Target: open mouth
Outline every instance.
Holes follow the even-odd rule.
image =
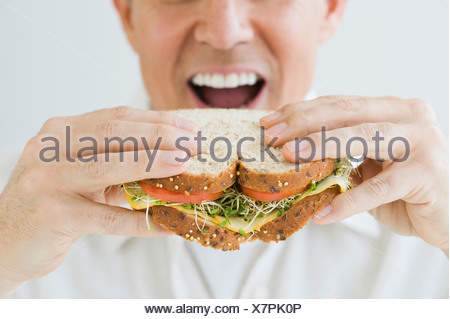
[[[189,81],[189,86],[204,108],[205,107],[234,108],[242,108],[251,107],[252,103],[256,101],[261,94],[265,85],[265,80],[254,72],[244,72],[242,73],[221,74],[219,73],[209,74],[201,73],[194,75]]]

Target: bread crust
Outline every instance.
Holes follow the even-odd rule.
[[[320,193],[312,196],[307,197],[301,200],[273,221],[266,224],[253,234],[249,234],[243,235],[209,222],[204,223],[204,220],[198,217],[196,222],[195,217],[187,215],[174,207],[162,206],[154,206],[150,208],[150,213],[155,222],[168,230],[173,232],[186,240],[198,242],[204,246],[225,251],[239,250],[241,243],[258,239],[264,242],[277,242],[285,240],[304,226],[314,214],[318,212],[331,202],[334,197],[340,192],[339,187],[332,187]]]
[[[168,230],[173,232],[186,240],[197,242],[206,247],[210,247],[214,249],[220,249],[224,251],[228,251],[239,250],[239,244],[248,240],[250,235],[243,236],[242,234],[227,229],[213,223],[207,222],[198,216],[196,223],[195,217],[186,214],[173,207],[169,207],[160,205],[151,207],[152,220]]]
[[[323,161],[318,161],[307,163],[299,168],[297,173],[295,169],[278,174],[270,172],[266,173],[249,169],[243,162],[235,162],[217,176],[210,175],[203,173],[199,175],[183,174],[165,178],[151,179],[143,180],[151,185],[173,192],[187,195],[194,194],[215,193],[223,191],[233,185],[236,180],[241,185],[257,191],[272,193],[286,192],[293,193],[300,193],[306,190],[312,182],[318,181],[331,174],[334,168],[334,159],[326,159]]]
[[[330,204],[333,198],[340,193],[340,188],[335,186],[329,188],[318,194],[304,198],[297,203],[282,215],[273,221],[264,225],[256,235],[258,239],[264,242],[270,242],[274,241],[276,242],[283,241],[299,230],[303,228],[314,214],[322,210],[326,205]]]
[[[297,172],[295,169],[278,174],[271,172],[264,173],[264,172],[252,170],[245,165],[242,161],[239,166],[239,170],[238,183],[241,185],[253,190],[270,193],[278,193],[282,192],[287,193],[300,193],[308,189],[311,183],[314,182],[319,181],[333,172],[335,159],[327,159],[318,161],[307,163],[299,168]]]
[[[183,174],[165,178],[151,179],[143,180],[147,182],[151,185],[173,192],[187,195],[194,194],[215,193],[223,191],[233,185],[236,180],[237,162],[234,162],[225,170],[218,175],[219,176],[210,175],[203,173],[199,175]]]

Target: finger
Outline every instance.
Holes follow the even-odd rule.
[[[197,142],[193,139],[197,136],[192,132],[182,130],[166,124],[135,122],[115,120],[107,120],[89,126],[77,127],[66,132],[62,145],[67,147],[65,139],[70,135],[70,153],[72,157],[80,157],[90,155],[94,153],[117,152],[122,152],[155,148],[158,143],[161,150],[176,150],[184,147],[190,150],[192,155],[197,153]],[[62,148],[63,154],[66,154],[66,149]]]
[[[296,103],[286,105],[276,110],[276,111],[265,116],[260,119],[260,125],[267,129],[285,120],[289,117],[286,116],[287,113],[293,111],[289,109],[297,108],[305,110],[317,107],[320,105],[332,103],[340,99],[354,99],[361,98],[358,96],[342,96],[330,95],[328,96],[323,96],[315,99],[303,101]]]
[[[282,147],[282,153],[287,160],[294,162],[298,161],[302,162],[313,161],[326,158],[358,157],[362,155],[376,160],[381,162],[386,161],[404,161],[408,158],[411,147],[415,142],[415,137],[414,130],[408,125],[402,125],[390,123],[366,123],[356,126],[341,128],[326,132],[314,133],[303,138],[289,141]]]
[[[89,158],[85,158],[86,162],[82,162],[80,158],[71,162],[64,163],[61,172],[58,176],[60,185],[65,185],[74,191],[83,194],[95,192],[110,185],[116,185],[128,182],[152,178],[160,178],[178,175],[186,171],[189,167],[190,163],[188,153],[181,151],[146,150],[135,152],[113,153],[100,154]],[[67,181],[71,182],[67,186]]]
[[[120,207],[94,203],[87,200],[79,199],[73,204],[74,210],[65,216],[66,221],[64,224],[82,234],[103,234],[138,237],[158,237],[172,235],[172,233],[164,229],[154,222],[149,215],[147,226],[147,220],[145,212],[131,210]],[[148,224],[151,230],[149,231]]]
[[[408,122],[412,120],[416,122],[429,117],[433,112],[428,110],[428,114],[420,113],[425,111],[428,107],[426,103],[421,104],[420,100],[404,100],[392,97],[379,98],[345,97],[345,98],[333,100],[329,99],[320,99],[292,104],[285,106],[274,114],[269,114],[267,118],[261,119],[261,124],[265,129],[265,139],[268,144],[271,141],[277,136],[277,140],[272,144],[275,146],[281,145],[296,137],[302,137],[312,133],[321,131],[323,126],[327,130],[332,130],[340,127],[353,126],[364,123],[389,122],[395,123]]]
[[[107,120],[116,120],[136,122],[142,122],[158,124],[164,124],[179,128],[179,129],[189,131],[195,131],[199,129],[194,122],[176,116],[173,112],[144,110],[123,106],[118,107],[101,109],[81,115],[62,117],[55,117],[48,120],[45,123],[38,134],[59,134],[64,131],[66,126],[76,127],[94,125],[99,122]]]
[[[313,221],[320,224],[327,224],[337,222],[356,214],[370,210],[385,204],[393,202],[406,196],[411,190],[411,185],[414,185],[414,175],[411,167],[394,164],[384,171],[374,177],[367,180],[358,186],[335,197],[331,203],[320,212],[313,217]]]

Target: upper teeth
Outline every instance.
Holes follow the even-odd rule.
[[[228,88],[235,88],[239,86],[251,85],[251,86],[256,84],[259,78],[257,74],[253,72],[246,73],[233,73],[225,75],[220,73],[206,74],[202,74],[200,73],[194,76],[192,79],[193,84],[200,86],[205,86],[219,89]]]

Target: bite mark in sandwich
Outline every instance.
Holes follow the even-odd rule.
[[[133,209],[145,211],[156,223],[189,241],[195,241],[205,246],[226,251],[237,250],[241,243],[258,239],[267,242],[284,240],[303,227],[313,215],[330,203],[333,197],[351,187],[349,179],[352,166],[346,159],[336,160],[330,159],[303,164],[296,168],[294,163],[287,162],[282,155],[280,147],[272,147],[272,151],[278,160],[267,159],[263,162],[241,162],[235,153],[228,161],[217,163],[206,154],[207,162],[199,162],[195,157],[191,157],[191,165],[187,172],[177,176],[133,182],[124,184],[127,199]],[[242,152],[248,159],[260,152],[259,119],[269,111],[215,109],[211,110],[201,109],[173,111],[179,116],[195,121],[201,129],[204,136],[209,136],[209,141],[218,136],[226,136],[235,145],[240,136],[253,136],[257,142],[246,144]],[[214,149],[218,154],[226,152],[218,147]],[[208,145],[202,149],[209,149]]]

